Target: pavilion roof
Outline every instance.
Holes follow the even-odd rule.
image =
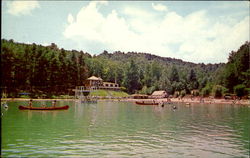
[[[101,81],[102,79],[100,77],[92,76],[87,79],[88,80],[97,80]]]

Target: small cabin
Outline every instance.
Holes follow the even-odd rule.
[[[154,91],[150,97],[151,98],[155,98],[153,99],[160,98],[166,98],[168,95],[166,91]]]

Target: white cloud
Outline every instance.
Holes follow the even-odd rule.
[[[123,13],[132,17],[148,18],[152,18],[152,14],[146,11],[139,8],[133,7],[125,7]]]
[[[68,23],[70,23],[70,24],[74,22],[74,18],[71,13],[70,15],[69,13],[68,18]]]
[[[222,9],[233,9],[238,8],[236,9],[243,8],[247,8],[247,10],[250,6],[250,2],[248,1],[235,1],[227,2],[229,1],[226,1],[222,2],[220,5],[216,5],[215,8]]]
[[[26,1],[14,0],[16,1],[9,2],[7,5],[8,9],[8,13],[9,13],[16,16],[22,15],[26,15],[32,13],[30,12],[36,8],[39,8],[39,4],[38,1]]]
[[[209,16],[206,10],[196,11],[185,16],[181,16],[175,12],[169,12],[165,13],[165,16],[160,16],[154,12],[147,12],[143,9],[132,7],[127,7],[121,12],[127,16],[125,16],[115,10],[113,10],[106,16],[99,11],[99,9],[103,4],[93,1],[79,11],[75,18],[75,20],[71,14],[68,15],[68,25],[63,33],[66,38],[76,42],[78,44],[78,48],[88,51],[94,49],[115,51],[120,50],[125,52],[130,51],[145,52],[167,57],[179,58],[184,60],[198,63],[201,62],[208,63],[225,62],[227,61],[228,53],[232,50],[237,50],[239,46],[249,39],[249,16],[247,16],[239,22],[231,22],[229,25],[226,18],[224,21]],[[94,43],[95,48],[84,43]],[[96,48],[101,45],[104,48]]]
[[[156,4],[152,3],[153,10],[154,9],[158,11],[167,11],[167,6],[157,3],[159,4]]]

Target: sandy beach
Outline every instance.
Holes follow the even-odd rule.
[[[246,105],[250,105],[250,100],[245,99],[237,100],[216,99],[212,98],[202,98],[204,99],[196,98],[185,98],[181,99],[177,98],[172,98],[171,97],[170,102],[175,103],[195,104],[227,104]],[[168,98],[156,99],[140,99],[122,98],[114,98],[110,99],[98,99],[98,101],[126,101],[130,102],[143,101],[149,101],[154,102],[152,101],[159,102],[165,102],[163,103],[169,102],[169,100]],[[1,98],[1,101],[28,101],[31,99],[27,98]],[[74,101],[78,99],[33,99],[33,101],[51,101],[55,100],[60,101]]]

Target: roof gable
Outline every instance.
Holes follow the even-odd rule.
[[[99,81],[103,80],[99,77],[93,76],[90,77],[86,80],[101,80]]]
[[[167,93],[164,91],[155,91],[151,94],[154,95],[165,95]]]

